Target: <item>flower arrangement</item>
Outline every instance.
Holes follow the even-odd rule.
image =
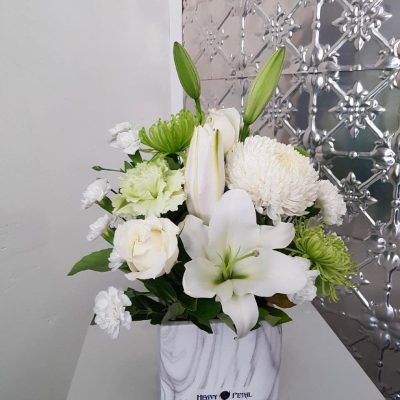
[[[195,114],[184,109],[166,121],[159,120],[149,128],[136,129],[129,123],[121,123],[110,130],[112,147],[122,150],[128,158],[119,172],[119,188],[113,189],[107,179],[101,178],[90,184],[83,194],[82,209],[97,204],[108,213],[91,224],[87,240],[93,240],[101,236],[111,246],[84,257],[71,269],[69,276],[87,270],[102,272],[119,270],[131,281],[139,281],[144,285],[141,290],[131,287],[124,291],[111,287],[96,296],[93,322],[116,338],[121,327],[130,328],[132,321],[148,320],[153,324],[161,324],[171,321],[189,321],[211,334],[210,320],[219,319],[232,328],[240,339],[265,320],[273,326],[289,321],[284,309],[313,299],[317,294],[333,301],[339,300],[335,289],[341,285],[352,287],[351,278],[357,269],[344,242],[336,234],[328,232],[327,225],[341,224],[346,208],[343,198],[332,183],[320,179],[304,150],[258,135],[250,135],[252,126],[264,109],[274,91],[280,76],[285,54],[284,47],[276,51],[263,67],[252,84],[244,106],[243,119],[234,108],[211,110],[205,116],[200,103],[201,88],[198,73],[186,50],[175,42],[174,57],[178,75],[184,90],[195,101]],[[95,171],[108,171],[96,165]]]

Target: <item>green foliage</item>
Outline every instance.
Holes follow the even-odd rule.
[[[243,117],[244,126],[242,128],[240,137],[242,141],[249,135],[249,126],[255,122],[261,114],[274,92],[279,80],[283,66],[285,55],[285,48],[279,48],[269,59],[260,70],[252,84],[245,102]]]
[[[346,245],[341,238],[334,233],[325,233],[324,229],[322,225],[308,226],[306,222],[301,222],[296,224],[296,233],[294,243],[296,248],[295,253],[309,259],[312,263],[311,268],[319,270],[320,274],[316,280],[316,284],[319,295],[329,297],[330,300],[336,302],[339,300],[336,290],[338,286],[354,287],[350,278],[357,272],[357,265],[352,259],[351,255]]]
[[[103,199],[97,202],[98,205],[106,211],[110,213],[114,212],[113,211],[113,207],[112,202],[109,197],[104,197]]]
[[[160,120],[152,125],[148,130],[148,133],[143,127],[139,132],[139,136],[142,143],[153,149],[157,152],[163,154],[182,154],[189,145],[195,128],[199,123],[197,118],[193,116],[190,111],[183,109],[175,115],[172,115],[170,120],[166,121]]]
[[[147,290],[153,294],[161,300],[164,304],[172,303],[176,302],[178,298],[177,293],[174,288],[172,284],[169,280],[167,276],[164,275],[155,279],[144,280],[142,281]]]
[[[261,307],[259,307],[259,322],[264,321],[268,322],[272,327],[277,326],[291,321],[292,319],[283,311],[277,308],[270,306],[265,305]]]
[[[133,155],[129,154],[128,157],[129,157],[131,161],[131,165],[134,167],[138,164],[142,162],[143,161],[139,150],[134,154]]]
[[[109,267],[109,263],[108,259],[113,249],[109,248],[92,253],[84,257],[79,261],[75,264],[68,274],[69,277],[83,271],[88,270],[99,272],[106,272],[110,271]]]
[[[294,150],[295,150],[302,155],[306,157],[309,157],[309,152],[307,150],[303,148],[298,146],[294,146]]]

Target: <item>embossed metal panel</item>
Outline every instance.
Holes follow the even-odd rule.
[[[398,50],[400,33],[400,0],[183,0],[183,29],[185,45],[196,62],[203,81],[203,107],[235,106],[241,109],[250,79],[255,75],[259,67],[277,47],[284,45],[287,49],[284,71],[275,96],[266,109],[256,127],[261,133],[307,148],[321,174],[337,185],[345,197],[348,208],[348,217],[345,223],[338,231],[348,243],[360,268],[353,290],[341,290],[341,302],[334,304],[318,299],[315,305],[361,365],[388,399],[400,399],[400,129],[400,93],[398,89],[400,62]]]

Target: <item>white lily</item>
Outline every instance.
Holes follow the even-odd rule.
[[[206,123],[204,127],[200,126],[196,127],[192,137],[185,168],[185,191],[187,195],[187,206],[189,213],[198,217],[207,223],[216,205],[223,193],[225,185],[225,174],[223,144],[218,130],[214,130]]]
[[[274,249],[286,248],[293,239],[295,232],[292,223],[280,223],[276,226],[259,226],[256,222],[256,213],[250,196],[244,190],[234,189],[225,193],[217,205],[207,226],[199,219],[191,215],[186,217],[181,237],[185,249],[192,260],[185,264],[186,269],[183,278],[183,286],[185,293],[194,298],[212,298],[216,296],[221,303],[223,311],[233,320],[239,338],[245,336],[257,323],[259,314],[255,296],[268,297],[277,293],[290,294],[300,290],[308,283],[305,265],[309,265],[309,261],[299,257],[290,257]]]

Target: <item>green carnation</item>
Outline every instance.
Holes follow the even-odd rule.
[[[167,163],[164,159],[158,159],[153,161],[145,161],[139,164],[134,168],[128,170],[120,179],[120,193],[113,200],[114,214],[127,218],[152,215],[159,216],[169,211],[176,211],[180,205],[184,202],[186,197],[183,190],[184,176],[182,170],[170,170]]]
[[[198,124],[197,119],[187,110],[184,109],[175,115],[173,115],[169,121],[163,121],[159,120],[148,129],[148,133],[143,127],[139,133],[140,141],[144,144],[155,150],[156,152],[166,154],[181,154],[189,145],[195,128]]]
[[[318,289],[318,294],[322,296],[328,296],[332,301],[336,302],[339,300],[336,289],[339,286],[354,287],[350,279],[353,274],[357,272],[357,266],[352,259],[351,255],[346,245],[341,238],[334,233],[326,234],[322,225],[318,225],[309,227],[306,223],[302,222],[296,225],[296,235],[294,241],[296,247],[301,256],[310,259],[311,263],[311,269],[317,269],[320,273],[316,280],[316,285]]]

